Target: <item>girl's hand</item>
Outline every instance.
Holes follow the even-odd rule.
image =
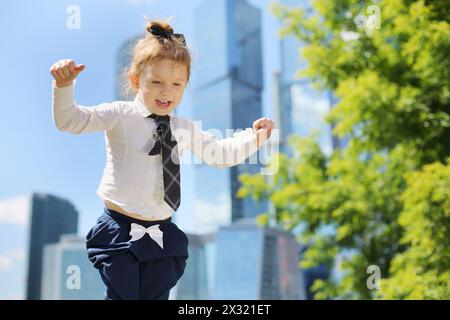
[[[253,129],[257,136],[257,144],[258,148],[267,140],[270,138],[271,134],[271,130],[275,128],[275,124],[274,121],[268,118],[260,118],[253,122]]]
[[[74,60],[68,59],[64,59],[58,61],[51,66],[50,71],[55,80],[55,87],[63,87],[68,86],[72,84],[74,79],[78,76],[79,73],[85,69],[85,65],[81,64],[77,65],[76,66]]]

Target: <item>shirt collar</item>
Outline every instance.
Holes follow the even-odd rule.
[[[148,109],[144,103],[139,97],[137,94],[134,100],[134,103],[138,110],[142,115],[143,117],[147,117],[153,113]],[[167,115],[170,115],[172,118],[174,115],[174,110],[173,110]]]

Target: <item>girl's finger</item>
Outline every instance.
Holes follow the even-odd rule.
[[[60,78],[60,80],[64,80],[65,78],[65,76],[63,72],[59,67],[57,70],[56,68],[56,71],[58,75]]]
[[[75,71],[75,66],[73,61],[71,62],[70,62],[68,66],[70,73],[74,73]]]
[[[61,80],[60,77],[55,69],[53,69],[52,68],[51,73],[55,79],[56,80]]]
[[[84,64],[80,64],[75,67],[76,70],[82,72],[80,71],[84,70],[85,66]]]
[[[68,77],[71,75],[71,71],[70,73],[69,69],[67,65],[62,68],[62,69],[65,76]]]

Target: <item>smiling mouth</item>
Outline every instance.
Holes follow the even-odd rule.
[[[167,108],[171,105],[172,101],[166,100],[161,100],[157,99],[155,100],[158,107],[163,108]]]

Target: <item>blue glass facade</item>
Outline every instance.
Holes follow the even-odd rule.
[[[313,133],[317,133],[317,141],[321,149],[325,154],[330,155],[334,148],[343,146],[344,141],[341,141],[332,135],[332,126],[325,121],[324,117],[331,109],[336,102],[335,97],[328,91],[318,91],[312,87],[310,79],[305,78],[299,79],[297,75],[297,71],[305,69],[307,65],[307,61],[303,59],[300,54],[300,49],[303,44],[293,36],[289,35],[280,40],[281,73],[279,78],[280,98],[280,108],[283,108],[284,114],[289,115],[285,117],[283,124],[292,131],[288,134],[294,134],[300,136],[308,136]],[[312,299],[313,295],[310,288],[315,279],[319,278],[324,279],[329,276],[329,269],[325,266],[321,265],[307,270],[299,269],[299,294],[301,299]],[[290,7],[303,7],[307,12],[311,13],[310,4],[311,0],[282,0],[281,3]],[[288,154],[292,155],[291,150],[287,150]]]
[[[253,219],[246,219],[229,226],[221,227],[218,235],[217,248],[217,263],[216,284],[214,292],[214,299],[255,299],[299,299],[299,290],[297,245],[293,236],[285,231],[269,228],[259,228]]]
[[[194,15],[197,54],[193,66],[193,81],[194,85],[193,104],[194,119],[202,122],[202,130],[216,129],[216,132],[211,131],[218,139],[232,136],[226,130],[251,128],[253,121],[262,116],[261,94],[262,84],[261,23],[260,11],[243,0],[214,0],[206,1],[196,8]],[[245,163],[226,169],[211,168],[204,164],[195,165],[195,183],[196,199],[195,208],[197,231],[201,233],[216,231],[220,225],[224,225],[243,217],[253,217],[267,210],[267,203],[256,203],[250,199],[241,200],[234,197],[239,185],[237,176],[245,172],[255,173],[260,171],[260,164],[252,164],[248,158]]]
[[[286,133],[287,136],[294,134],[300,136],[307,136],[314,132],[318,134],[318,142],[323,152],[327,154],[331,154],[334,142],[332,135],[332,127],[325,121],[324,117],[331,109],[335,101],[329,91],[320,92],[313,88],[310,80],[304,78],[300,79],[297,75],[298,71],[306,68],[307,64],[306,60],[302,59],[300,55],[300,50],[302,43],[292,35],[288,35],[280,40],[280,58],[281,64],[280,87],[280,108],[285,108],[285,116],[281,124],[287,128]],[[282,0],[281,3],[290,7],[300,7],[308,9],[310,5],[310,0]]]
[[[58,242],[60,235],[68,233],[76,233],[78,230],[78,213],[73,205],[67,200],[51,195],[34,193],[32,197],[30,229],[28,243],[28,253],[27,284],[27,299],[40,299],[41,295],[42,260],[44,247],[46,244]]]
[[[212,280],[214,275],[212,273],[213,269],[211,264],[215,261],[215,234],[199,235],[187,234],[189,241],[189,261],[187,264],[184,274],[177,284],[176,295],[176,300],[182,300],[187,299],[196,300],[200,299],[203,300],[212,298]]]
[[[124,42],[119,49],[117,55],[116,59],[115,74],[116,72],[115,81],[115,96],[116,100],[132,100],[132,97],[127,97],[122,94],[122,88],[123,84],[121,75],[129,66],[131,62],[131,53],[132,49],[137,42],[143,35],[139,35],[131,38]]]
[[[45,246],[44,253],[42,299],[55,300],[104,300],[105,287],[97,270],[92,267],[92,263],[88,260],[86,248],[85,240],[75,235],[62,235],[60,243],[50,244]]]
[[[217,246],[216,279],[214,299],[259,299],[260,295],[261,281],[261,272],[263,256],[263,231],[258,229],[239,229],[234,229],[226,228],[220,230],[218,235]]]

